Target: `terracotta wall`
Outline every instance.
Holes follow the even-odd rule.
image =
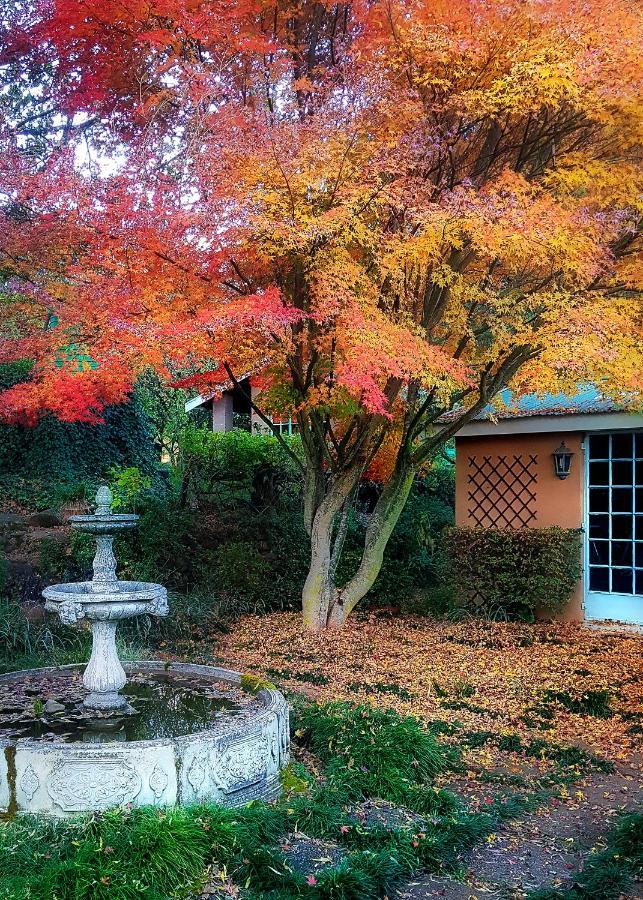
[[[461,526],[542,527],[557,525],[566,528],[581,528],[583,523],[584,452],[581,447],[582,433],[523,434],[488,437],[459,437],[456,442],[456,524]],[[564,481],[554,475],[552,454],[563,439],[573,455],[570,475]],[[566,621],[582,619],[583,586],[581,582],[566,609],[558,618]]]

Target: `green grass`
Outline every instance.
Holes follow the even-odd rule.
[[[117,810],[66,820],[19,818],[0,825],[0,900],[141,900],[164,900],[191,896],[205,880],[207,869],[222,870],[233,884],[243,889],[243,900],[373,900],[390,892],[395,884],[421,871],[459,873],[465,852],[504,822],[543,802],[552,792],[540,791],[527,797],[511,795],[497,799],[480,812],[469,812],[450,792],[435,789],[431,781],[437,773],[458,765],[458,758],[415,719],[368,707],[334,703],[300,707],[295,715],[298,737],[325,763],[325,777],[316,781],[300,764],[294,763],[281,775],[285,794],[278,804],[254,803],[236,811],[212,805],[162,810],[151,808]],[[641,860],[635,825],[623,825],[607,849],[585,868],[583,876],[590,887],[623,884]],[[344,855],[338,863],[316,871],[313,880],[292,868],[281,846],[287,835],[297,832],[337,842]],[[415,810],[415,816],[373,824],[356,815],[355,805],[365,797],[377,797]],[[524,752],[543,753],[542,746],[520,745]],[[555,752],[566,760],[571,748],[559,748]],[[539,900],[558,900],[559,895],[542,895]],[[574,898],[613,894],[573,894]]]
[[[413,808],[412,799],[417,797],[422,807],[426,801],[422,789],[430,785],[433,777],[455,764],[456,760],[415,718],[401,716],[391,710],[377,709],[366,705],[352,706],[344,702],[336,702],[318,706],[305,706],[295,718],[296,733],[325,764],[327,777],[341,786],[342,791],[354,799],[370,796],[382,797],[396,803],[405,803]]]

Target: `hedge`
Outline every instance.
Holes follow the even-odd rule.
[[[454,593],[456,605],[490,616],[531,617],[536,608],[543,608],[553,611],[560,611],[570,598],[582,572],[581,549],[581,531],[556,527],[510,530],[454,527],[446,530],[443,537],[444,576]]]

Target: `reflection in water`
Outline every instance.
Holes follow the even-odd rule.
[[[206,680],[173,678],[170,674],[150,674],[135,676],[122,691],[133,711],[105,717],[86,712],[79,703],[66,703],[66,712],[60,716],[48,718],[35,718],[14,723],[13,736],[94,743],[105,743],[156,739],[190,734],[205,729],[219,716],[238,713],[244,704],[221,693],[217,693],[210,681]]]

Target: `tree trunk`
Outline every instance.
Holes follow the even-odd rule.
[[[307,629],[318,632],[326,629],[329,612],[335,602],[336,588],[334,581],[333,562],[333,532],[336,515],[340,512],[359,476],[359,470],[330,481],[323,499],[318,505],[313,517],[310,531],[311,549],[311,558],[309,570],[302,593],[302,603],[304,623]]]
[[[325,497],[315,513],[311,531],[311,564],[302,595],[304,625],[311,631],[320,632],[328,628],[342,626],[350,613],[372,586],[380,571],[386,546],[408,497],[414,479],[414,468],[409,464],[400,465],[383,490],[367,527],[363,555],[357,572],[347,584],[340,588],[334,582],[333,551],[333,529],[336,516],[341,510],[359,476],[359,471],[330,485]]]

